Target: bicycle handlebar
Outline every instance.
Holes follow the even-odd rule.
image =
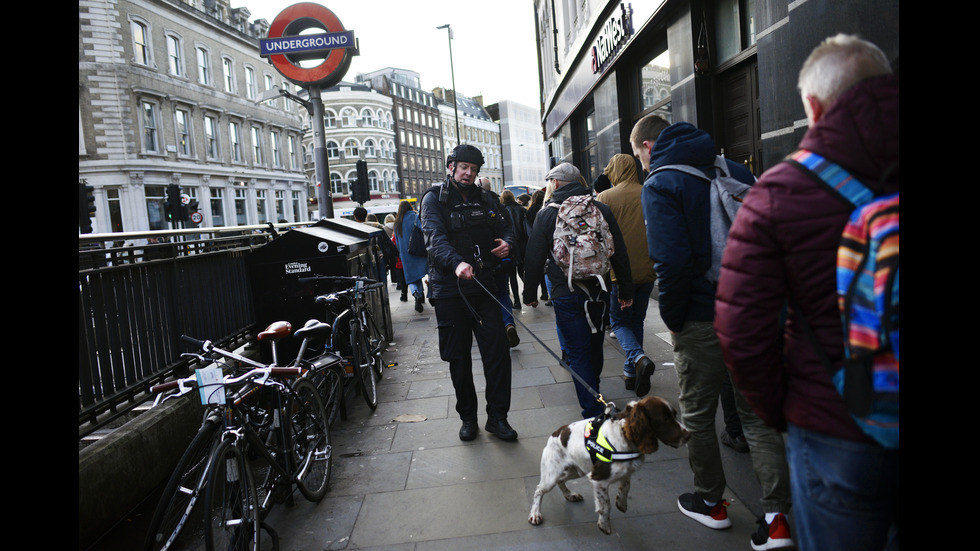
[[[315,303],[319,305],[327,305],[331,302],[342,296],[355,295],[370,290],[384,287],[386,285],[382,282],[376,282],[359,288],[353,287],[343,290],[317,296],[315,299]]]

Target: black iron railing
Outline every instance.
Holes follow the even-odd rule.
[[[277,232],[289,228],[286,224],[276,225],[150,232],[79,235],[79,429],[81,438],[147,400],[149,387],[175,374],[189,373],[191,365],[180,357],[178,342],[181,333],[210,339],[225,346],[243,340],[256,323],[245,260],[249,251],[266,243]]]

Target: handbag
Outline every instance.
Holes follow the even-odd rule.
[[[424,235],[416,219],[412,232],[409,239],[409,245],[408,250],[409,254],[416,256],[425,257],[427,256],[427,249],[425,244]]]

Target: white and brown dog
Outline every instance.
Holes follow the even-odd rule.
[[[600,427],[591,427],[591,431],[599,432],[589,441],[591,419],[581,420],[560,428],[550,437],[542,453],[540,481],[533,496],[529,518],[529,524],[538,525],[543,521],[540,505],[543,496],[557,485],[567,501],[576,502],[584,500],[581,495],[569,491],[565,482],[588,474],[593,486],[599,529],[606,534],[611,534],[609,488],[617,482],[619,487],[615,505],[620,510],[626,512],[631,475],[642,465],[645,455],[658,450],[658,441],[675,448],[689,441],[690,434],[678,420],[676,411],[662,398],[651,396],[638,401],[631,401],[624,410],[605,420]]]

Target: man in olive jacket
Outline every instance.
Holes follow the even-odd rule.
[[[617,339],[625,354],[624,373],[626,390],[636,390],[637,396],[645,396],[650,390],[650,379],[655,369],[655,364],[643,351],[643,332],[647,309],[656,279],[653,262],[648,253],[646,229],[641,200],[642,188],[634,158],[630,155],[616,154],[609,162],[604,172],[613,187],[600,193],[597,198],[601,202],[608,205],[618,223],[626,245],[634,288],[634,301],[630,308],[621,308],[618,302],[618,291],[615,285],[610,289],[610,322]],[[613,282],[617,281],[615,270],[611,273]]]

